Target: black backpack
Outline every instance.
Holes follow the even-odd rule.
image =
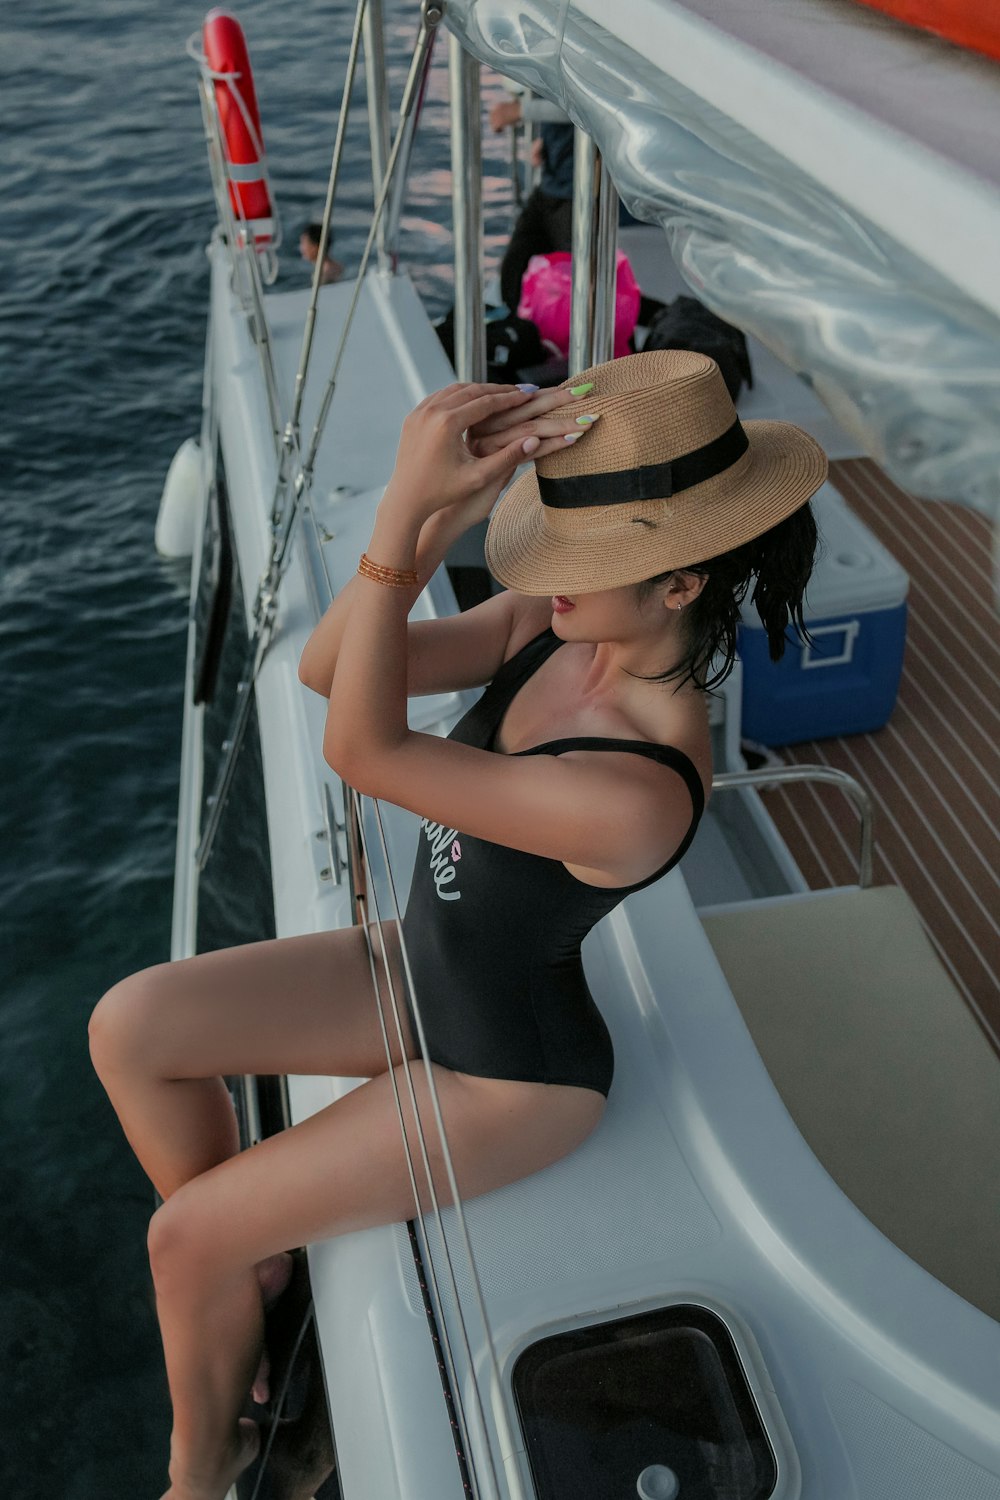
[[[546,363],[550,353],[543,344],[536,325],[529,320],[511,315],[489,321],[485,324],[487,368],[487,380],[499,383],[515,383],[529,377],[524,373]],[[454,364],[454,308],[434,327],[449,359]]]
[[[693,296],[680,296],[654,315],[642,350],[671,349],[688,349],[703,353],[714,359],[719,366],[731,398],[735,402],[744,382],[752,389],[753,381],[746,340],[742,332],[719,317]]]

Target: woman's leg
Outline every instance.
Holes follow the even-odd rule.
[[[152,1219],[149,1247],[174,1410],[170,1500],[221,1500],[237,1467],[253,1456],[236,1424],[260,1345],[259,1298],[253,1266],[285,1247],[411,1217],[414,1205],[393,1092],[393,1079],[398,1083],[408,1123],[413,1126],[401,1067],[379,1076],[295,1127],[215,1166],[178,1189]],[[530,1174],[573,1150],[595,1126],[603,1109],[603,1097],[586,1089],[473,1078],[433,1068],[461,1193],[470,1197]],[[411,1069],[440,1199],[449,1197],[421,1062]]]
[[[222,1075],[288,1073],[368,1077],[387,1068],[364,931],[354,928],[245,945],[151,968],[118,983],[100,1002],[90,1024],[93,1061],[135,1153],[161,1196],[167,1199],[179,1186],[236,1153],[239,1146],[235,1116]],[[401,1004],[395,928],[387,923],[385,930]],[[381,959],[376,962],[383,1004],[387,993]],[[395,1041],[394,1019],[387,1014],[388,1035]]]
[[[163,1198],[168,1198],[179,1186],[235,1154],[239,1148],[235,1114],[221,1074],[287,1072],[369,1076],[388,1067],[374,992],[368,946],[360,928],[249,945],[150,968],[117,984],[98,1005],[90,1026],[93,1061],[138,1158]],[[291,1270],[290,1258],[280,1251],[259,1264],[240,1313],[240,1340],[261,1344],[261,1291],[269,1301],[283,1289]],[[394,1061],[400,1057],[378,938],[373,934],[375,972]],[[402,996],[395,926],[383,928],[398,998]],[[262,1400],[267,1382],[266,1363],[259,1371],[254,1393]],[[248,1455],[248,1433],[240,1443],[234,1429],[240,1468]],[[402,1017],[407,1052],[412,1051],[405,1011]]]

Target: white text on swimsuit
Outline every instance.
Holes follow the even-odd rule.
[[[456,879],[455,864],[449,860],[449,853],[455,858],[455,850],[459,851],[457,857],[460,857],[460,847],[457,840],[457,832],[454,828],[446,829],[437,823],[428,821],[426,818],[421,820],[421,826],[430,844],[430,867],[435,881],[436,893],[440,899],[447,901],[460,900],[460,891],[448,892],[441,888],[450,884]]]

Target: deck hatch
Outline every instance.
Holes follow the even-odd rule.
[[[703,1307],[683,1303],[619,1320],[566,1331],[536,1342],[519,1357],[512,1372],[513,1388],[538,1500],[559,1500],[568,1495],[587,1495],[589,1500],[618,1500],[639,1494],[675,1495],[677,1500],[764,1500],[774,1492],[778,1477],[775,1459],[731,1336],[720,1318]]]

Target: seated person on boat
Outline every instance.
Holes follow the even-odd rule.
[[[541,1169],[578,1147],[599,1123],[614,1070],[610,1038],[584,980],[579,943],[599,918],[676,863],[692,838],[712,779],[705,689],[733,664],[739,604],[750,588],[776,657],[800,611],[816,539],[808,500],[825,478],[826,460],[813,439],[786,422],[740,422],[715,361],[690,351],[656,351],[597,366],[556,391],[456,384],[427,398],[407,419],[371,540],[355,576],[315,628],[300,662],[301,680],[330,700],[323,754],[346,783],[415,812],[423,824],[404,929],[415,986],[387,1056],[372,990],[367,933],[359,926],[244,946],[155,967],[120,983],[100,1003],[91,1026],[94,1061],[138,1157],[164,1201],[151,1222],[149,1247],[174,1414],[169,1495],[174,1500],[219,1500],[258,1450],[259,1429],[241,1414],[263,1351],[262,1283],[274,1284],[288,1248],[414,1215],[414,1204],[394,1099],[395,1076],[417,1058],[416,1017],[427,1039],[427,1062],[411,1070],[422,1119],[434,1081],[459,1192],[474,1197]],[[224,1075],[285,1073],[363,1077],[370,1080],[293,1128],[241,1152]],[[456,538],[488,515],[519,464],[535,462],[510,488],[490,521],[487,561],[508,589],[458,618],[407,625],[417,595]],[[408,728],[406,695],[490,684],[446,740]],[[374,948],[380,996],[404,993],[397,932],[386,923]],[[441,1143],[431,1130],[428,1141],[439,1198],[448,1200]]]

